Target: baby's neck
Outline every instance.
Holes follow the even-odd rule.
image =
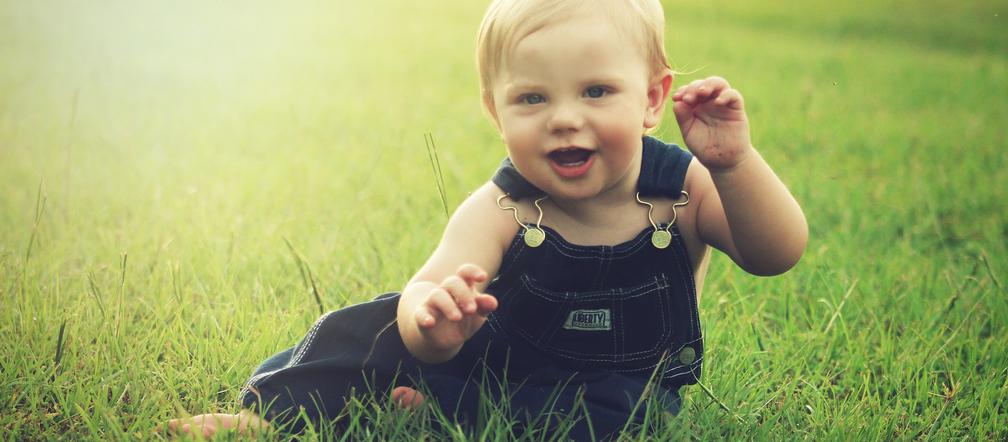
[[[568,204],[558,201],[552,201],[550,205],[554,212],[554,219],[566,221],[562,224],[571,224],[580,228],[601,229],[603,230],[625,225],[628,213],[633,213],[642,207],[631,197],[618,202],[599,202],[588,204],[581,202],[574,204]]]
[[[604,229],[624,223],[628,213],[632,213],[642,206],[635,200],[637,177],[640,173],[634,173],[632,178],[591,198],[574,200],[559,199],[552,197],[547,199],[549,206],[555,211],[555,215],[563,218],[567,221],[579,226],[597,229]]]

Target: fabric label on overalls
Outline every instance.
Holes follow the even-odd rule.
[[[577,310],[571,311],[563,326],[565,329],[590,331],[601,330],[611,330],[611,314],[609,309],[596,309],[592,310]]]

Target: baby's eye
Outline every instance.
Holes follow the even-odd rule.
[[[526,104],[533,105],[542,103],[546,100],[542,95],[538,94],[527,94],[520,97],[520,101],[524,102]]]
[[[606,95],[608,91],[605,87],[599,86],[593,86],[585,89],[585,95],[591,98],[601,98]]]

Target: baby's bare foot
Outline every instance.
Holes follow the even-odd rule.
[[[198,435],[208,439],[221,431],[235,430],[240,434],[253,434],[258,431],[268,429],[269,423],[247,410],[243,410],[237,414],[205,414],[187,418],[171,419],[166,425],[168,432],[176,434]]]
[[[393,389],[391,396],[392,401],[399,407],[402,409],[409,410],[415,409],[421,406],[426,398],[418,391],[412,388],[403,386],[400,386]]]

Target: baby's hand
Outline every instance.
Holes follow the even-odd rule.
[[[741,163],[752,151],[750,140],[748,123],[743,104],[743,98],[737,90],[731,88],[725,79],[718,77],[711,77],[701,80],[697,80],[676,90],[672,97],[674,104],[673,109],[687,146],[701,164],[713,171],[730,169]]]
[[[477,292],[475,285],[486,280],[488,276],[481,268],[471,264],[467,264],[460,267],[455,274],[444,279],[441,284],[430,291],[427,298],[416,307],[414,317],[421,333],[432,347],[443,350],[456,350],[480,328],[486,320],[486,316],[497,309],[497,301],[494,296]]]

